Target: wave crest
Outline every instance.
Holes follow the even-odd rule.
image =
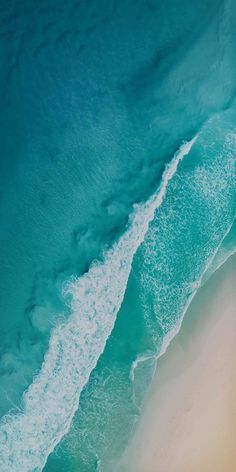
[[[67,289],[72,296],[71,313],[68,321],[56,327],[52,333],[48,350],[40,371],[24,395],[23,412],[12,415],[6,415],[2,420],[0,426],[0,443],[1,451],[0,464],[4,472],[14,472],[19,470],[19,462],[21,466],[21,472],[42,470],[49,455],[64,435],[68,432],[73,416],[79,405],[80,394],[105,347],[108,338],[112,330],[123,299],[134,256],[138,248],[143,241],[149,225],[155,216],[155,211],[161,204],[165,195],[169,180],[173,177],[181,160],[191,149],[197,137],[184,144],[165,170],[160,188],[147,202],[135,205],[128,227],[120,239],[105,255],[103,262],[97,262],[93,264],[88,272],[68,285]]]

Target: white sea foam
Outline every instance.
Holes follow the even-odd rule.
[[[113,328],[117,314],[123,299],[134,255],[142,242],[148,229],[149,223],[153,220],[155,211],[161,204],[165,195],[168,183],[176,172],[178,164],[191,149],[197,137],[184,144],[165,170],[160,188],[146,203],[135,205],[127,229],[118,242],[105,254],[103,262],[97,262],[93,264],[88,272],[69,285],[69,290],[72,295],[71,314],[67,322],[56,327],[52,333],[48,350],[40,371],[24,395],[23,412],[4,416],[0,424],[0,470],[4,472],[19,472],[19,466],[21,472],[38,472],[42,470],[49,455],[62,438],[68,431],[73,417],[78,407],[80,394],[105,347],[106,342]]]
[[[230,230],[226,235],[213,260],[212,263],[206,272],[205,272],[202,283],[203,284],[226,262],[229,258],[235,254],[236,250],[236,236],[234,228],[234,226],[236,222],[236,217],[235,215],[234,220],[232,226]],[[233,229],[234,231],[234,235],[233,239],[231,236],[231,240],[230,243],[226,244],[227,237],[231,234],[231,230]]]
[[[181,328],[182,323],[185,315],[191,303],[198,291],[201,286],[204,279],[205,275],[211,266],[220,247],[221,247],[222,243],[230,231],[232,227],[233,223],[231,223],[228,228],[215,250],[206,263],[204,270],[199,279],[195,285],[195,287],[191,295],[188,299],[186,304],[177,322],[173,328],[168,333],[164,338],[162,344],[161,349],[158,353],[157,358],[161,357],[166,351],[169,345],[173,338],[177,335]],[[218,267],[211,273],[213,273],[226,262],[229,256],[223,261],[223,259]]]
[[[188,224],[191,223],[186,199],[186,195],[194,194],[193,186],[195,190],[196,214],[197,208],[197,201],[202,204],[201,208],[210,217],[205,219],[205,223],[211,230],[209,234],[211,235],[212,247],[210,252],[206,243],[204,262],[196,273],[198,274],[194,280],[186,278],[186,284],[182,283],[183,292],[187,299],[185,304],[177,304],[175,299],[171,305],[171,296],[174,292],[175,287],[172,282],[175,278],[175,272],[171,270],[173,263],[171,259],[174,250],[172,245],[168,261],[166,257],[167,252],[165,246],[163,251],[163,234],[169,245],[170,239],[166,237],[167,230],[174,236],[174,225],[175,217],[170,218],[169,226],[164,226],[160,213],[154,225],[146,238],[143,247],[143,260],[144,266],[141,272],[141,281],[144,288],[141,292],[146,296],[147,292],[151,292],[155,319],[163,333],[162,345],[157,351],[151,354],[148,351],[138,355],[131,365],[130,378],[133,384],[133,401],[136,405],[135,384],[136,370],[140,364],[146,361],[156,360],[165,353],[172,339],[176,336],[180,329],[186,312],[201,285],[236,251],[235,242],[235,217],[232,218],[231,210],[227,213],[225,203],[232,199],[232,192],[234,187],[235,153],[230,144],[235,144],[235,135],[230,133],[225,138],[227,146],[227,159],[223,160],[224,156],[220,154],[220,159],[214,154],[214,165],[208,162],[208,166],[195,166],[189,176],[185,174],[181,187],[182,191],[181,200],[181,207],[185,209],[188,219]],[[149,297],[147,303],[143,296],[143,308],[146,313],[146,321],[148,325],[150,317]],[[221,237],[214,248],[214,229],[219,230]],[[162,304],[166,287],[170,287],[170,292],[166,292],[169,303]],[[181,267],[181,257],[176,257],[175,262],[176,267]],[[194,255],[190,250],[186,257],[193,259]],[[163,272],[166,277],[165,284],[161,278]],[[169,312],[171,316],[172,325],[167,318]],[[165,216],[168,212],[164,211],[164,224],[167,220]],[[149,331],[153,333],[151,322]],[[200,254],[195,252],[199,261]],[[222,226],[218,223],[222,220],[224,214]],[[158,252],[158,257],[153,256]],[[176,214],[180,218],[178,210]],[[189,249],[186,244],[186,252]],[[183,217],[183,227],[185,222]]]
[[[207,262],[205,268],[198,281],[195,285],[194,289],[191,295],[188,299],[180,316],[177,323],[168,332],[163,339],[162,343],[161,348],[156,354],[148,352],[138,355],[136,359],[132,363],[130,373],[130,379],[133,385],[133,389],[132,398],[133,402],[137,407],[139,409],[138,405],[136,404],[135,387],[135,372],[138,367],[141,363],[153,360],[154,364],[161,357],[165,354],[171,342],[179,332],[181,328],[185,315],[187,311],[203,282],[208,271],[210,272],[209,277],[221,267],[228,259],[230,257],[236,253],[236,247],[234,247],[223,256],[219,258],[217,265],[213,264],[215,259],[222,245],[222,243],[229,233],[232,228],[234,221],[228,228],[224,235],[219,244],[216,248],[212,255]],[[211,271],[212,264],[214,265]],[[154,370],[153,374],[156,372]]]
[[[140,412],[140,406],[137,401],[136,394],[135,384],[136,376],[136,372],[140,365],[146,363],[152,363],[151,370],[151,376],[149,377],[149,381],[151,381],[153,376],[155,372],[156,362],[157,358],[153,352],[151,352],[147,351],[142,354],[138,354],[135,360],[132,362],[130,372],[130,379],[132,383],[132,401],[133,403],[136,407],[139,412]]]

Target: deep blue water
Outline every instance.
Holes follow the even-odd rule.
[[[0,41],[1,57],[0,90],[0,267],[0,415],[0,462],[2,472],[17,471],[21,462],[21,472],[44,470],[48,472],[80,472],[111,471],[126,444],[140,411],[143,396],[151,378],[160,351],[180,325],[184,311],[192,296],[207,276],[235,250],[235,182],[236,120],[235,89],[236,79],[235,34],[236,4],[232,1],[207,0],[190,2],[186,0],[112,1],[9,0],[0,2]],[[22,396],[29,386],[37,384],[46,352],[59,352],[51,366],[46,386],[41,382],[24,404]],[[146,202],[149,209],[151,195],[157,195],[161,188],[165,190],[161,201],[156,201],[153,217],[141,206],[133,210],[134,203]],[[197,141],[174,169],[180,146],[195,137]],[[174,173],[166,181],[162,173],[170,161]],[[50,401],[44,401],[56,374],[58,378]],[[129,215],[140,213],[141,221],[134,225]],[[48,417],[45,424],[40,418],[36,405]],[[63,364],[68,365],[68,379],[63,377]],[[55,407],[64,399],[68,408]],[[78,396],[71,394],[70,380]],[[68,385],[68,391],[58,388],[63,383]]]

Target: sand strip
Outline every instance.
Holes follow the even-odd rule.
[[[232,256],[199,292],[193,301],[185,317],[181,330],[169,347],[166,353],[159,361],[157,372],[146,400],[143,412],[136,431],[122,459],[119,471],[138,472],[236,472],[236,257]]]

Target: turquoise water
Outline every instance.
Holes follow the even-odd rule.
[[[153,374],[158,357],[178,330],[187,307],[200,285],[235,251],[236,241],[235,225],[236,181],[235,27],[236,5],[232,2],[212,1],[87,1],[26,1],[0,3],[1,92],[0,213],[1,217],[0,338],[0,465],[3,472],[21,471],[74,472],[113,471],[140,414],[144,395]]]

